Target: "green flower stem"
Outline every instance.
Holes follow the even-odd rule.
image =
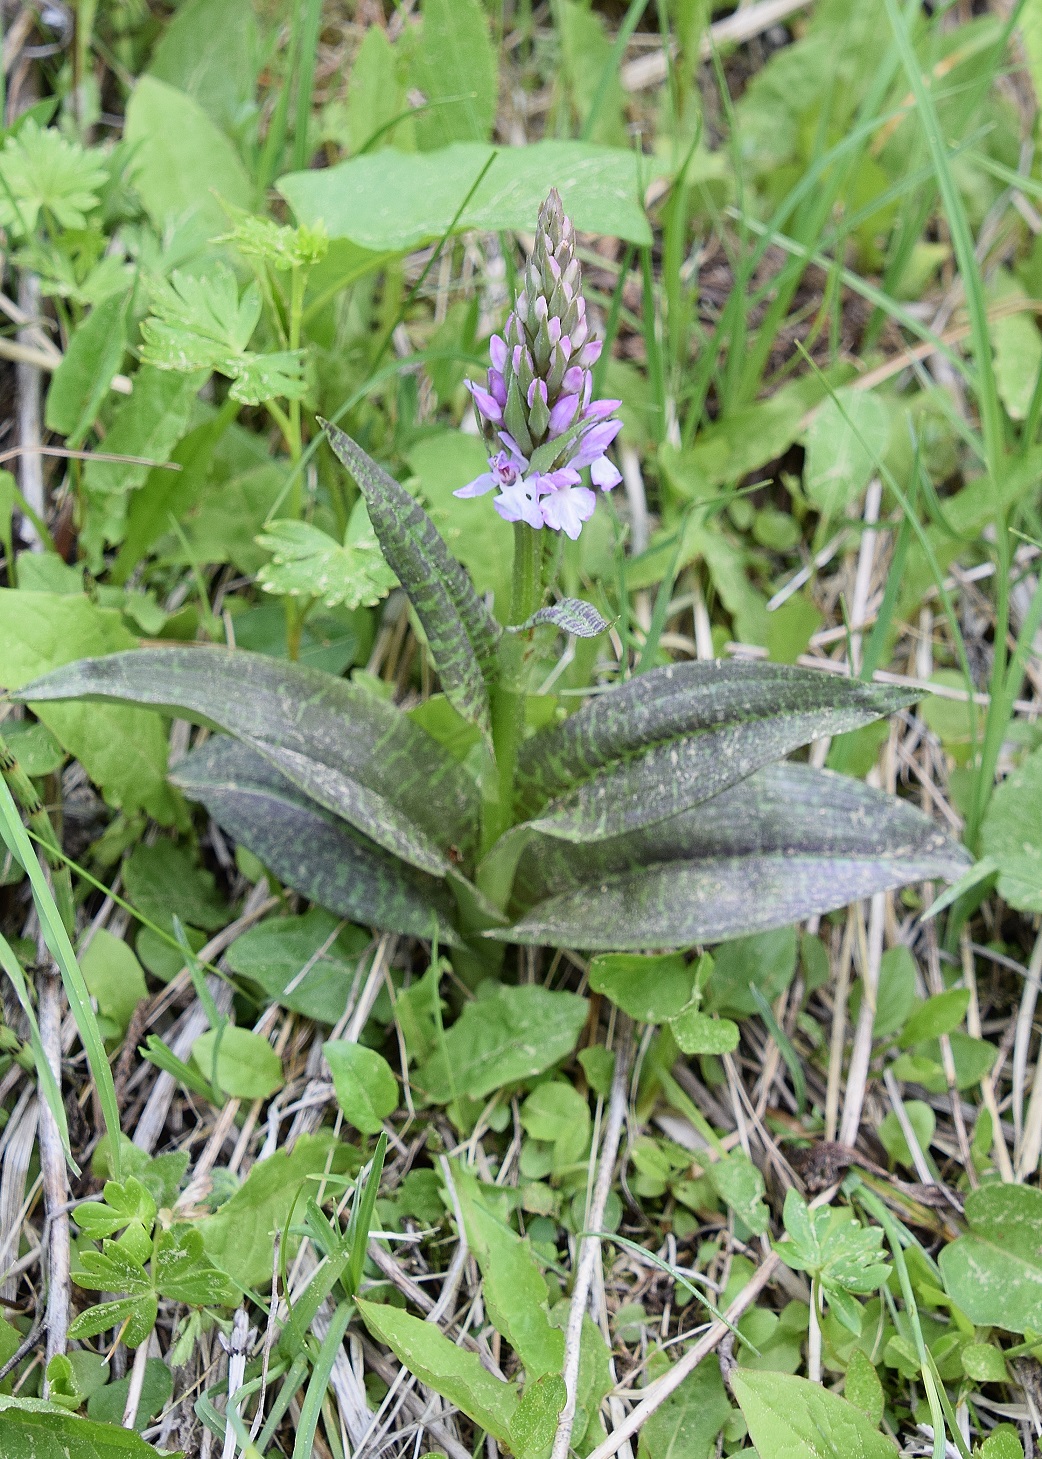
[[[495,798],[486,802],[481,850],[484,857],[495,843],[513,824],[514,785],[518,750],[524,730],[526,699],[525,657],[527,634],[509,633],[504,636],[500,650],[500,675],[492,695],[492,728],[496,767]],[[526,524],[519,522],[514,525],[514,555],[510,615],[512,624],[524,623],[537,610],[542,597],[542,544],[538,534]],[[509,894],[511,877],[504,875],[504,863],[502,859],[479,870],[478,887],[499,907],[504,907]]]

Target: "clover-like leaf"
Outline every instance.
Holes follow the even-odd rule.
[[[0,156],[0,224],[26,238],[35,230],[41,212],[49,215],[61,229],[83,229],[88,216],[98,204],[100,190],[106,179],[107,171],[99,152],[86,149],[54,128],[41,128],[33,118],[28,118],[6,142]]]
[[[352,514],[343,544],[310,523],[288,520],[274,520],[257,539],[258,545],[272,553],[272,561],[261,568],[258,578],[265,591],[287,596],[318,599],[331,608],[342,604],[350,609],[373,605],[386,595],[398,582],[382,554],[363,504],[360,500]]]
[[[462,565],[452,556],[428,515],[404,489],[344,433],[326,421],[325,430],[334,453],[351,474],[366,501],[371,521],[387,561],[408,595],[428,641],[430,653],[448,699],[465,719],[477,726],[488,739],[491,733],[488,689],[483,670],[491,671],[501,630],[479,598]]]

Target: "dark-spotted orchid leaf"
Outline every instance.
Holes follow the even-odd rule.
[[[192,799],[201,802],[220,827],[262,861],[281,881],[338,915],[385,930],[422,937],[437,936],[450,944],[458,941],[452,923],[453,901],[443,882],[405,864],[315,804],[265,758],[246,745],[223,736],[214,736],[179,763],[170,778]]]
[[[371,521],[388,563],[398,577],[413,606],[427,638],[430,653],[447,698],[467,721],[477,726],[487,738],[491,733],[487,674],[491,672],[501,629],[481,601],[461,564],[450,553],[432,521],[410,494],[345,433],[326,421],[325,430],[334,453],[352,476],[365,499]]]
[[[677,815],[716,796],[758,769],[817,739],[855,729],[910,703],[916,696],[902,689],[868,684],[783,665],[721,661],[678,664],[642,675],[594,699],[563,724],[530,740],[522,752],[522,793],[528,810],[552,796],[532,822],[543,834],[578,843],[613,837]]]
[[[19,691],[19,698],[30,703],[73,698],[108,700],[151,706],[223,731],[259,752],[310,797],[395,855],[431,874],[442,875],[448,870],[450,847],[465,854],[473,842],[477,826],[477,790],[471,778],[430,736],[393,706],[359,686],[314,669],[239,650],[200,645],[129,651],[81,661],[60,669]]]
[[[667,948],[721,940],[784,925],[917,880],[958,877],[970,862],[967,853],[915,807],[849,778],[795,763],[766,767],[692,811],[624,835],[577,847],[552,838],[533,838],[520,856],[514,893],[531,908],[512,927],[487,934],[508,941],[603,950]]]

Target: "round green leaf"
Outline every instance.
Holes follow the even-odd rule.
[[[353,1042],[331,1039],[323,1044],[323,1053],[331,1072],[337,1101],[346,1118],[363,1134],[375,1134],[380,1131],[383,1120],[394,1111],[398,1103],[398,1083],[387,1061],[375,1051]]]
[[[226,1026],[218,1044],[216,1031],[210,1030],[196,1040],[192,1049],[192,1058],[206,1078],[215,1083],[219,1089],[230,1096],[249,1100],[268,1097],[284,1083],[281,1061],[264,1037],[234,1026]],[[216,1046],[216,1070],[213,1064]]]

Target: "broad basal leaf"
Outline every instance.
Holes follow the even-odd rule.
[[[216,647],[197,646],[138,651],[82,661],[27,687],[19,697],[37,702],[65,699],[101,699],[147,705],[224,730],[266,757],[307,794],[395,855],[436,875],[447,867],[441,848],[455,846],[464,852],[473,841],[477,818],[477,788],[464,770],[426,733],[384,700],[345,680],[278,659]]]
[[[480,1099],[499,1088],[540,1074],[572,1052],[586,1019],[588,1003],[574,994],[548,990],[539,985],[499,986],[485,996],[467,1003],[430,1061],[414,1076],[414,1082],[434,1101],[444,1103],[463,1096]]]
[[[484,1368],[478,1355],[458,1347],[440,1332],[436,1326],[391,1306],[359,1300],[357,1304],[363,1320],[375,1338],[387,1345],[410,1372],[461,1410],[477,1424],[505,1445],[510,1443],[510,1423],[518,1403],[516,1388],[491,1374]]]
[[[261,860],[279,879],[327,909],[343,916],[388,930],[428,938],[435,932],[450,943],[457,940],[451,926],[451,900],[440,881],[403,863],[313,803],[266,759],[245,745],[218,735],[180,762],[172,779],[189,797],[203,803],[219,825]]]
[[[641,187],[634,152],[577,141],[543,140],[520,147],[495,148],[482,142],[459,142],[433,152],[411,154],[391,149],[354,158],[329,169],[293,173],[279,179],[278,187],[301,223],[325,222],[331,238],[348,237],[370,250],[407,251],[446,232],[530,230],[550,186],[558,187],[566,211],[578,230],[623,238],[647,246],[652,237],[640,200]],[[490,156],[496,158],[478,186],[474,188]]]
[[[732,1387],[748,1423],[750,1436],[759,1454],[776,1459],[880,1459],[896,1459],[897,1450],[892,1440],[877,1431],[863,1412],[822,1385],[783,1373],[736,1370],[731,1379]]]
[[[562,725],[535,737],[522,750],[521,774],[526,806],[534,807],[542,796],[557,795],[533,823],[543,833],[573,841],[594,841],[666,819],[710,799],[761,767],[812,741],[860,727],[911,702],[906,691],[861,683],[777,664],[713,661],[679,664],[652,671],[592,700]]]
[[[1042,1192],[1032,1187],[1012,1185],[988,1185],[968,1194],[964,1211],[970,1231],[940,1251],[939,1262],[947,1291],[959,1307],[977,1326],[998,1327],[1013,1332],[1042,1331]]]
[[[158,1459],[159,1452],[134,1431],[76,1416],[53,1404],[38,1399],[0,1395],[0,1409],[5,1459]],[[165,1459],[183,1459],[183,1453],[165,1455]]]
[[[462,566],[451,556],[431,520],[413,498],[348,436],[327,422],[325,428],[334,452],[353,477],[365,499],[371,521],[386,558],[409,597],[427,637],[429,648],[446,696],[463,717],[490,736],[489,701],[483,667],[490,667],[501,630],[480,601]]]
[[[529,846],[520,859],[514,894],[541,901],[511,928],[486,934],[504,940],[610,950],[689,946],[785,925],[911,881],[960,875],[968,855],[913,806],[834,773],[794,764],[767,767],[696,809],[646,829],[583,847],[545,841]]]
[[[310,523],[292,520],[272,521],[257,540],[259,545],[272,554],[272,560],[261,569],[258,578],[266,592],[321,601],[330,608],[343,604],[350,609],[372,605],[384,598],[397,582],[383,555],[364,509],[363,514],[357,517],[354,511],[343,544]]]

